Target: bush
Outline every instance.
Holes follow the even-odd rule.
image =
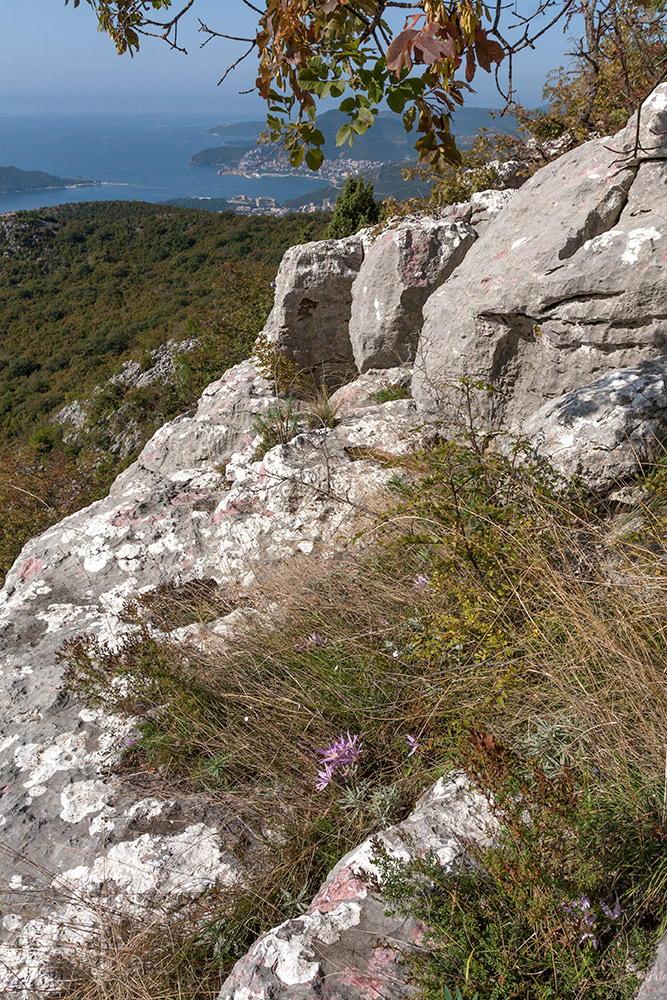
[[[377,224],[380,220],[381,214],[381,204],[374,199],[374,191],[372,182],[365,182],[363,177],[348,177],[345,184],[342,194],[337,197],[332,217],[325,234],[328,239],[340,239],[352,235],[366,226]]]

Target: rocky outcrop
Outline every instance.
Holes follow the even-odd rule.
[[[429,298],[424,308],[425,319],[417,354],[413,393],[422,406],[438,411],[443,403],[443,386],[466,376],[492,383],[498,391],[489,400],[487,415],[494,427],[517,423],[542,406],[545,400],[584,386],[606,372],[664,355],[667,341],[667,308],[665,207],[667,88],[663,83],[642,108],[639,153],[634,155],[635,128],[633,123],[615,137],[593,140],[561,157],[540,170],[512,198],[511,207],[497,215],[449,280]]]
[[[171,792],[118,768],[133,722],[81,707],[63,688],[59,648],[83,632],[115,645],[132,629],[122,612],[128,600],[161,586],[206,581],[243,588],[264,568],[303,553],[329,559],[369,520],[394,469],[387,465],[433,435],[456,433],[445,424],[448,385],[492,383],[497,392],[482,398],[488,425],[525,436],[537,454],[599,491],[653,459],[666,437],[667,294],[665,213],[667,85],[662,85],[643,108],[638,152],[632,125],[613,140],[593,140],[544,168],[517,192],[484,192],[430,220],[406,219],[387,231],[292,248],[283,261],[265,334],[298,369],[364,370],[358,379],[333,394],[327,419],[313,429],[302,403],[293,437],[258,456],[260,418],[269,422],[282,402],[251,360],[231,369],[206,389],[196,409],[159,430],[106,497],[29,542],[10,572],[0,598],[0,820],[2,835],[0,994],[19,1000],[55,987],[51,959],[68,957],[92,932],[102,906],[122,915],[149,903],[168,908],[216,881],[237,882],[263,849],[261,833],[248,845],[247,827],[230,803]],[[406,917],[387,917],[370,880],[375,873],[368,842],[339,863],[305,915],[261,937],[227,982],[223,1000],[407,998],[412,990],[397,954],[418,944],[419,929]],[[387,850],[400,855],[433,847],[450,866],[462,857],[461,837],[481,841],[487,834],[488,806],[454,778],[436,785],[410,819],[382,836]],[[225,617],[207,629],[221,636],[233,623]],[[120,373],[140,385],[145,372]],[[192,637],[187,629],[173,632],[171,641]],[[211,639],[206,628],[199,628],[196,641]]]
[[[378,404],[368,396],[349,406],[336,428],[304,432],[255,461],[254,418],[276,402],[269,383],[258,374],[252,362],[244,362],[208,387],[196,413],[169,423],[148,443],[139,460],[117,479],[109,496],[68,518],[25,546],[0,595],[0,818],[3,860],[0,887],[4,916],[0,930],[0,992],[4,997],[26,997],[54,986],[48,969],[54,957],[66,958],[95,927],[102,908],[119,914],[154,901],[166,908],[216,882],[242,878],[248,850],[246,824],[226,807],[198,797],[164,793],[159,782],[120,775],[117,766],[133,733],[133,723],[81,707],[62,687],[63,665],[56,654],[65,641],[86,632],[114,645],[131,629],[122,615],[126,601],[159,585],[205,579],[241,585],[254,579],[254,572],[298,553],[332,554],[373,512],[374,495],[394,472],[372,456],[405,454],[419,441],[421,420],[411,399]],[[235,845],[244,829],[244,863],[238,861]]]
[[[278,344],[285,357],[300,370],[321,370],[327,375],[344,374],[354,364],[360,373],[372,368],[390,368],[414,358],[423,320],[422,308],[431,293],[438,288],[461,262],[479,234],[511,199],[514,191],[487,191],[474,194],[469,203],[446,207],[437,218],[411,216],[391,221],[384,229],[370,229],[341,241],[327,240],[291,248],[285,255],[276,280],[275,304],[262,334],[270,343]]]
[[[535,455],[546,460],[565,477],[574,478],[592,492],[605,492],[628,479],[662,455],[667,437],[667,357],[654,361],[648,361],[634,367],[610,373],[590,384],[548,402],[532,414],[523,424],[521,431]]]
[[[404,863],[432,851],[447,872],[456,872],[466,853],[463,845],[488,845],[498,829],[487,801],[469,787],[466,778],[455,776],[439,780],[419,801],[410,816],[401,823],[368,840],[343,857],[331,872],[304,915],[286,922],[260,937],[245,957],[239,961],[223,987],[218,1000],[354,1000],[388,1000],[415,995],[404,956],[419,950],[426,928],[410,916],[388,910],[381,891],[382,873],[377,863],[379,853]]]
[[[463,259],[476,238],[476,231],[467,222],[450,222],[434,219],[412,220],[403,221],[368,242],[358,275],[352,286],[352,300],[349,334],[355,363],[359,373],[374,368],[391,368],[414,358],[422,324],[422,308],[429,295],[444,282]]]
[[[123,394],[129,390],[150,387],[173,385],[178,357],[195,349],[198,342],[193,338],[181,341],[169,341],[150,352],[146,365],[134,360],[127,361],[118,373],[110,378],[105,384],[96,386],[91,398],[72,401],[55,414],[51,422],[61,426],[63,441],[85,445],[86,433],[93,429],[97,437],[102,430],[108,440],[107,451],[121,458],[127,458],[137,451],[143,440],[141,427],[131,415]],[[105,391],[115,391],[118,395],[110,412],[105,412],[93,422],[92,415],[96,400]]]
[[[276,279],[274,306],[264,329],[264,334],[270,343],[278,343],[286,358],[300,369],[307,370],[323,366],[335,370],[349,366],[353,360],[349,332],[352,298],[352,285],[358,274],[364,255],[362,239],[357,236],[341,241],[328,240],[292,247],[285,254]]]

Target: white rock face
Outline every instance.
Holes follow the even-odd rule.
[[[55,654],[65,641],[81,634],[95,635],[110,645],[121,642],[129,628],[120,615],[126,600],[163,584],[205,579],[240,584],[253,581],[255,572],[301,552],[325,558],[343,545],[372,513],[376,493],[394,472],[372,459],[372,453],[406,454],[420,442],[422,420],[412,399],[401,399],[381,405],[371,399],[371,377],[360,405],[348,405],[336,429],[305,432],[256,461],[255,416],[277,401],[251,362],[244,362],[207,388],[194,415],[180,418],[162,428],[147,445],[138,461],[119,477],[106,498],[69,517],[25,546],[0,593],[0,825],[2,829],[0,896],[9,918],[0,926],[0,995],[28,1000],[31,990],[50,991],[49,961],[55,954],[66,955],[97,928],[100,903],[120,911],[158,900],[164,908],[217,882],[244,878],[234,848],[247,837],[247,824],[204,796],[164,797],[158,776],[150,789],[117,775],[116,768],[135,723],[82,707],[62,689],[63,665]],[[210,626],[220,636],[232,624],[233,615]],[[174,638],[201,641],[191,628]]]
[[[520,436],[525,437],[537,456],[547,459],[554,468],[567,477],[575,477],[590,490],[602,493],[623,482],[663,454],[667,433],[667,357],[648,361],[634,367],[612,372],[590,384],[548,402],[529,417],[520,428]]]
[[[385,228],[375,239],[366,237],[364,258],[352,288],[352,300],[349,334],[356,367],[361,372],[371,369],[395,367],[414,358],[423,320],[422,307],[429,295],[444,282],[463,259],[476,238],[476,231],[467,223],[425,218],[404,220],[394,227]]]
[[[443,387],[465,377],[493,384],[498,391],[487,402],[485,412],[492,429],[517,425],[551,399],[588,384],[606,373],[663,356],[667,350],[667,232],[666,85],[662,83],[642,108],[640,138],[644,151],[637,162],[633,157],[635,130],[633,121],[615,137],[595,139],[567,153],[538,171],[491,221],[450,279],[430,296],[424,307],[424,321],[416,359],[413,393],[420,404],[438,411],[447,403]]]
[[[338,1000],[395,1000],[416,995],[401,957],[419,947],[425,928],[412,918],[398,913],[387,914],[381,891],[375,888],[383,876],[374,859],[383,848],[390,858],[406,862],[427,852],[434,852],[444,868],[454,872],[464,855],[463,843],[489,845],[498,829],[487,800],[471,789],[465,777],[456,775],[440,780],[421,798],[407,819],[363,843],[343,857],[333,869],[304,916],[287,921],[259,938],[246,956],[238,962],[222,989],[218,1000],[320,1000],[323,996]]]
[[[265,326],[264,333],[268,340],[279,344],[286,357],[300,369],[310,369],[320,366],[332,367],[349,365],[353,359],[348,330],[350,318],[352,297],[351,289],[362,262],[364,251],[361,236],[354,236],[344,240],[326,240],[292,247],[285,254],[277,276],[274,306]]]

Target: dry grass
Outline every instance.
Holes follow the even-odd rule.
[[[383,794],[399,802],[403,813],[429,780],[463,761],[461,749],[472,731],[493,734],[494,741],[542,769],[571,767],[604,795],[606,813],[635,817],[640,837],[664,837],[663,795],[667,722],[667,584],[660,575],[667,555],[660,503],[653,502],[640,540],[620,540],[602,515],[575,496],[553,492],[540,470],[513,467],[501,459],[469,448],[447,446],[425,458],[418,482],[398,484],[397,504],[366,537],[363,549],[327,562],[303,559],[259,577],[250,598],[254,611],[239,611],[233,636],[203,649],[176,647],[143,634],[131,640],[119,655],[84,646],[70,651],[70,681],[79,694],[146,718],[138,752],[169,774],[184,773],[204,787],[253,797],[265,824],[278,832],[270,863],[254,884],[235,896],[215,899],[215,917],[193,921],[204,967],[214,953],[219,977],[261,930],[299,912],[329,868],[345,850],[387,820],[374,805]],[[330,739],[349,729],[365,741],[354,788],[334,784],[318,793],[314,786],[319,752]],[[665,869],[652,855],[651,871],[638,860],[631,890],[654,922],[661,920]],[[145,994],[130,992],[70,992],[71,998],[163,996],[151,968],[137,974],[152,984]],[[177,984],[184,955],[168,940],[167,981]],[[164,996],[204,997],[186,978]],[[111,682],[122,675],[131,683],[123,700]],[[418,739],[421,753],[408,759],[407,735]],[[111,966],[122,972],[128,959],[116,960],[112,949]],[[218,929],[201,938],[201,924]]]

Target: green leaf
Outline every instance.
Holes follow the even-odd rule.
[[[300,86],[304,89],[308,90],[315,89],[320,82],[319,75],[309,67],[305,67],[298,73],[297,78]]]
[[[339,106],[340,111],[346,114],[353,112],[356,108],[356,103],[354,97],[349,97],[343,100]]]
[[[351,140],[352,132],[352,125],[346,122],[337,132],[335,142],[337,147],[342,146],[346,141]]]
[[[296,149],[290,154],[290,164],[294,167],[299,167],[303,161],[305,152],[305,146],[301,146]]]
[[[320,149],[309,149],[305,156],[306,163],[309,168],[314,171],[320,170],[324,157],[323,151]]]
[[[388,93],[386,98],[387,104],[391,111],[399,114],[403,111],[406,101],[406,95],[398,89],[394,89]]]
[[[356,116],[356,121],[359,123],[364,123],[368,127],[372,126],[375,121],[375,114],[367,107],[361,107]]]
[[[416,106],[412,105],[403,115],[403,120],[406,131],[410,132],[413,128],[415,123],[417,111]]]

